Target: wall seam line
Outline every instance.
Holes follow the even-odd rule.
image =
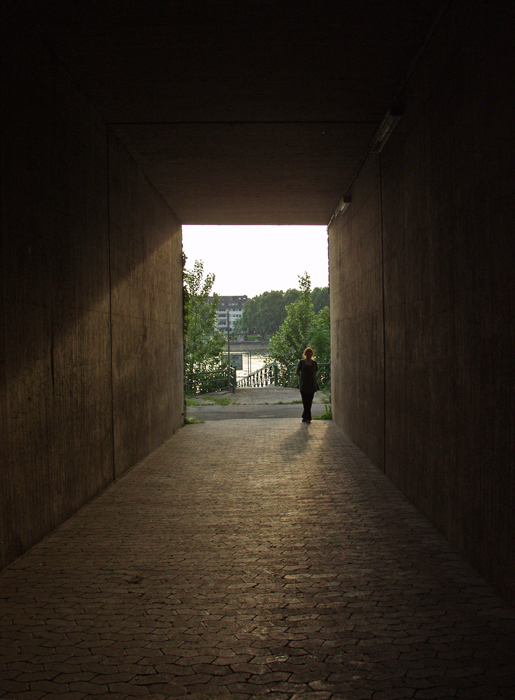
[[[109,299],[109,326],[110,348],[110,369],[111,391],[111,425],[112,471],[112,481],[116,481],[115,446],[115,432],[114,409],[114,380],[113,349],[113,329],[112,306],[112,277],[111,254],[112,235],[111,220],[111,171],[110,144],[110,133],[109,126],[106,124],[107,167],[107,227],[108,249]]]
[[[381,267],[382,299],[382,316],[383,356],[383,470],[386,475],[387,471],[387,413],[386,409],[387,403],[386,372],[386,325],[385,302],[385,284],[384,239],[384,220],[383,197],[383,183],[382,160],[382,156],[379,154],[379,185],[380,207],[381,254]]]

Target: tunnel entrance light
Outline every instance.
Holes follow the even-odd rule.
[[[340,214],[344,212],[348,207],[351,201],[351,194],[345,194],[340,200],[328,224],[328,228],[334,219]]]
[[[340,200],[336,208],[334,215],[335,217],[344,212],[348,207],[351,201],[351,197],[349,194],[345,194]]]
[[[395,106],[389,110],[382,122],[374,138],[373,144],[371,148],[371,153],[380,153],[385,145],[402,116],[402,108],[399,106]]]

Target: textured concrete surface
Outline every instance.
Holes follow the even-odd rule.
[[[124,3],[121,23],[119,0],[95,0],[73,9],[68,1],[30,0],[30,12],[17,0],[2,0],[24,22],[32,20],[91,101],[122,140],[184,224],[326,224],[373,137],[398,88],[446,0],[399,1],[373,0],[373,19],[367,3],[326,0],[322,3],[279,3],[275,0],[254,2],[198,0],[194,2]]]
[[[384,372],[384,348],[381,209],[380,166],[378,156],[374,155],[367,161],[353,190],[352,206],[331,225],[329,233],[329,250],[331,311],[332,387],[334,419],[368,455],[377,467],[384,468],[384,399],[385,395]]]
[[[47,51],[36,34],[28,38],[2,21],[1,62],[10,69],[1,73],[5,119],[0,120],[2,204],[0,254],[0,569],[56,528],[127,469],[173,434],[182,424],[183,399],[182,284],[181,233],[179,222],[134,162],[80,92],[58,60]]]
[[[65,72],[42,48],[36,38],[24,48],[14,30],[1,39],[2,63],[10,68],[2,73],[3,117],[0,121],[2,204],[0,248],[0,568],[34,545],[103,489],[113,479],[109,291],[108,170],[106,130],[89,104],[73,89]]]
[[[114,456],[114,470],[117,478],[183,426],[183,346],[182,239],[180,222],[115,136],[109,135],[109,175],[111,296]]]
[[[0,698],[13,700],[168,698],[248,700],[259,695],[281,700],[513,699],[515,691],[515,615],[386,479],[332,422],[315,422],[308,426],[289,420],[229,421],[187,426],[44,541],[2,572],[0,579]]]
[[[512,34],[513,14],[484,3],[455,1],[436,29],[420,63],[401,92],[405,113],[381,154],[372,154],[353,185],[351,206],[330,227],[333,410],[335,420],[419,509],[515,604],[515,476],[514,463],[515,409],[515,319],[513,312],[515,297],[512,199],[515,183],[511,159],[506,157],[506,136],[515,118],[515,101],[508,87],[515,83],[515,58]],[[456,43],[456,36],[468,37],[465,42]]]

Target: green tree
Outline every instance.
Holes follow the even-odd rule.
[[[256,298],[251,298],[246,301],[244,305],[242,315],[235,323],[235,329],[237,332],[248,333],[256,333],[258,324],[257,317],[257,302]]]
[[[324,307],[329,306],[329,289],[326,285],[326,287],[315,287],[312,291],[312,299],[314,306],[314,310],[317,315]]]
[[[330,363],[330,321],[329,306],[325,306],[316,314],[311,326],[309,334],[311,347],[313,348],[316,359],[318,363]]]
[[[289,289],[285,292],[278,290],[267,291],[246,301],[241,318],[235,323],[235,330],[244,333],[258,333],[264,338],[276,333],[285,320],[287,313],[287,307],[301,298],[302,292],[298,289]],[[321,288],[317,287],[310,292],[315,314],[329,304],[329,292],[328,287]]]
[[[286,311],[283,292],[280,290],[270,290],[247,300],[244,306],[242,315],[238,322],[237,329],[242,332],[258,333],[264,338],[271,335],[277,331],[286,316]]]
[[[284,297],[284,301],[285,307],[298,299],[301,293],[298,289],[289,289],[285,292]]]
[[[216,329],[216,323],[218,307],[220,296],[215,294],[210,299],[210,295],[216,276],[212,273],[207,273],[204,280],[204,265],[202,261],[195,261],[193,270],[184,269],[183,274],[184,308],[184,329],[185,345],[184,352],[185,372],[190,373],[196,371],[208,371],[221,368],[224,364],[225,350],[225,336]]]
[[[306,346],[311,342],[310,333],[315,317],[311,295],[311,283],[309,275],[306,271],[299,279],[300,294],[297,299],[286,307],[286,317],[282,325],[270,341],[269,348],[269,356],[284,367],[298,362]]]
[[[263,338],[271,335],[277,331],[286,316],[286,312],[283,291],[273,290],[262,293],[258,298],[258,316],[260,332]]]

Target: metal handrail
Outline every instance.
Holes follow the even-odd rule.
[[[185,373],[184,381],[186,394],[196,394],[207,393],[228,388],[234,393],[236,386],[236,369],[233,367],[211,371]]]
[[[247,387],[260,388],[266,386],[278,386],[278,371],[277,362],[266,365],[245,377],[238,380],[237,383],[237,387]]]
[[[280,379],[282,385],[286,378],[286,386],[292,388],[296,388],[298,384],[298,378],[295,373],[298,364],[285,366],[286,377],[275,361],[273,363],[266,365],[260,369],[237,381],[236,387],[247,387],[258,388],[268,386],[278,386]],[[320,388],[324,388],[330,384],[330,363],[319,363],[318,366],[317,380]]]

